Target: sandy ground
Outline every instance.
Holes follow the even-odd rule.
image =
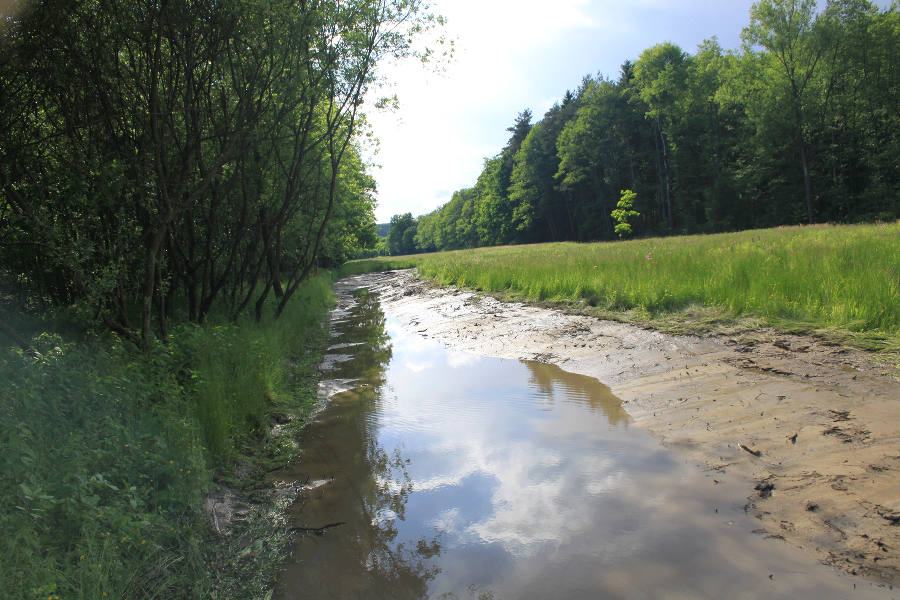
[[[438,289],[414,279],[412,270],[356,276],[337,285],[368,288],[381,295],[382,305],[408,329],[443,342],[446,346],[482,355],[553,363],[568,371],[595,377],[620,398],[633,423],[644,427],[706,469],[741,473],[749,479],[747,515],[759,521],[759,534],[784,540],[847,572],[900,584],[900,383],[894,370],[874,363],[863,353],[824,344],[816,340],[764,330],[743,338],[672,336],[634,326],[517,303],[507,303],[456,289]]]

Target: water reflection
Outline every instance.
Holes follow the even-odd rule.
[[[336,396],[307,430],[303,455],[281,478],[315,482],[292,508],[292,518],[299,529],[290,563],[280,577],[278,598],[722,598],[853,598],[852,582],[834,576],[785,545],[750,534],[753,525],[739,513],[747,482],[716,474],[716,480],[666,451],[643,430],[630,428],[621,403],[597,380],[567,373],[551,365],[485,358],[447,350],[437,343],[404,330],[380,311],[376,298],[362,294],[334,325],[334,354],[354,354],[353,360],[334,362],[332,377],[356,380],[356,389]],[[318,535],[313,529],[332,523],[344,523]],[[876,597],[880,590],[868,587],[864,597]]]
[[[360,292],[355,305],[340,313],[333,323],[331,356],[352,353],[352,360],[325,361],[330,377],[354,382],[355,388],[337,396],[306,431],[301,459],[284,471],[277,474],[277,478],[307,481],[309,486],[288,511],[298,532],[292,552],[293,563],[282,573],[279,598],[427,598],[427,583],[438,569],[429,561],[440,553],[439,535],[422,536],[413,543],[399,539],[396,524],[404,519],[412,483],[399,447],[389,451],[378,441],[377,424],[372,415],[385,387],[385,371],[393,356],[391,339],[386,329],[386,319],[373,296]]]
[[[612,395],[607,388],[594,379],[567,372],[555,365],[529,361],[525,363],[531,374],[529,381],[539,400],[545,401],[545,410],[552,410],[559,401],[584,403],[589,410],[597,412],[605,417],[606,421],[612,425],[626,424],[628,418],[619,399]]]
[[[326,355],[327,371],[337,378],[359,379],[367,385],[381,386],[385,369],[392,359],[392,341],[386,327],[387,321],[385,314],[380,309],[377,298],[363,289],[355,293],[356,302],[347,309],[337,309],[334,314],[331,333],[334,342]]]

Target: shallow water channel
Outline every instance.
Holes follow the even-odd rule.
[[[645,431],[631,426],[620,401],[596,380],[541,363],[503,360],[450,351],[438,342],[403,329],[380,309],[376,296],[359,293],[354,301],[343,300],[332,321],[332,346],[324,364],[334,385],[346,390],[330,398],[306,431],[301,456],[276,478],[306,484],[289,512],[296,530],[291,559],[280,574],[276,599],[394,598],[562,599],[725,598],[894,598],[890,589],[838,574],[777,539],[752,533],[756,525],[741,510],[753,485],[736,476],[688,464]]]

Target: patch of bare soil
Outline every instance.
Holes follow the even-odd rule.
[[[361,275],[339,283],[379,292],[383,306],[408,329],[441,341],[449,347],[482,355],[553,363],[568,371],[595,377],[621,398],[631,421],[660,436],[664,443],[712,470],[738,472],[749,478],[747,514],[760,521],[758,533],[806,549],[822,561],[854,574],[879,577],[890,583],[900,583],[900,388],[892,369],[875,363],[864,353],[827,345],[813,338],[779,334],[771,329],[745,338],[673,336],[629,325],[518,303],[507,303],[456,289],[438,289],[414,279],[413,270]]]

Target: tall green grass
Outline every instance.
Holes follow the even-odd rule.
[[[271,317],[272,306],[268,306],[259,324],[248,315],[231,322],[223,319],[215,320],[203,327],[187,326],[178,334],[176,343],[186,348],[197,359],[191,370],[192,385],[196,392],[197,415],[206,444],[215,456],[226,461],[233,456],[240,440],[251,434],[262,425],[262,421],[275,400],[288,394],[286,358],[299,353],[309,342],[309,332],[321,321],[323,312],[333,298],[331,273],[307,280],[277,320]]]
[[[184,324],[175,327],[169,344],[157,343],[149,355],[113,339],[97,339],[88,343],[66,342],[59,335],[41,334],[32,340],[36,356],[11,347],[0,348],[0,515],[0,598],[15,600],[54,598],[80,600],[225,598],[210,576],[213,563],[202,502],[213,472],[233,461],[247,439],[255,436],[271,407],[290,403],[290,358],[307,350],[332,299],[330,274],[309,281],[277,321],[267,315],[261,324],[242,318],[235,323],[221,319],[203,326]]]
[[[715,306],[735,316],[754,315],[776,325],[842,329],[851,332],[900,333],[900,223],[853,226],[803,226],[714,235],[659,238],[592,244],[561,243],[478,249],[399,258],[404,263],[414,260],[421,276],[443,283],[503,293],[533,301],[579,302],[612,312],[637,310],[651,317],[697,305]]]

